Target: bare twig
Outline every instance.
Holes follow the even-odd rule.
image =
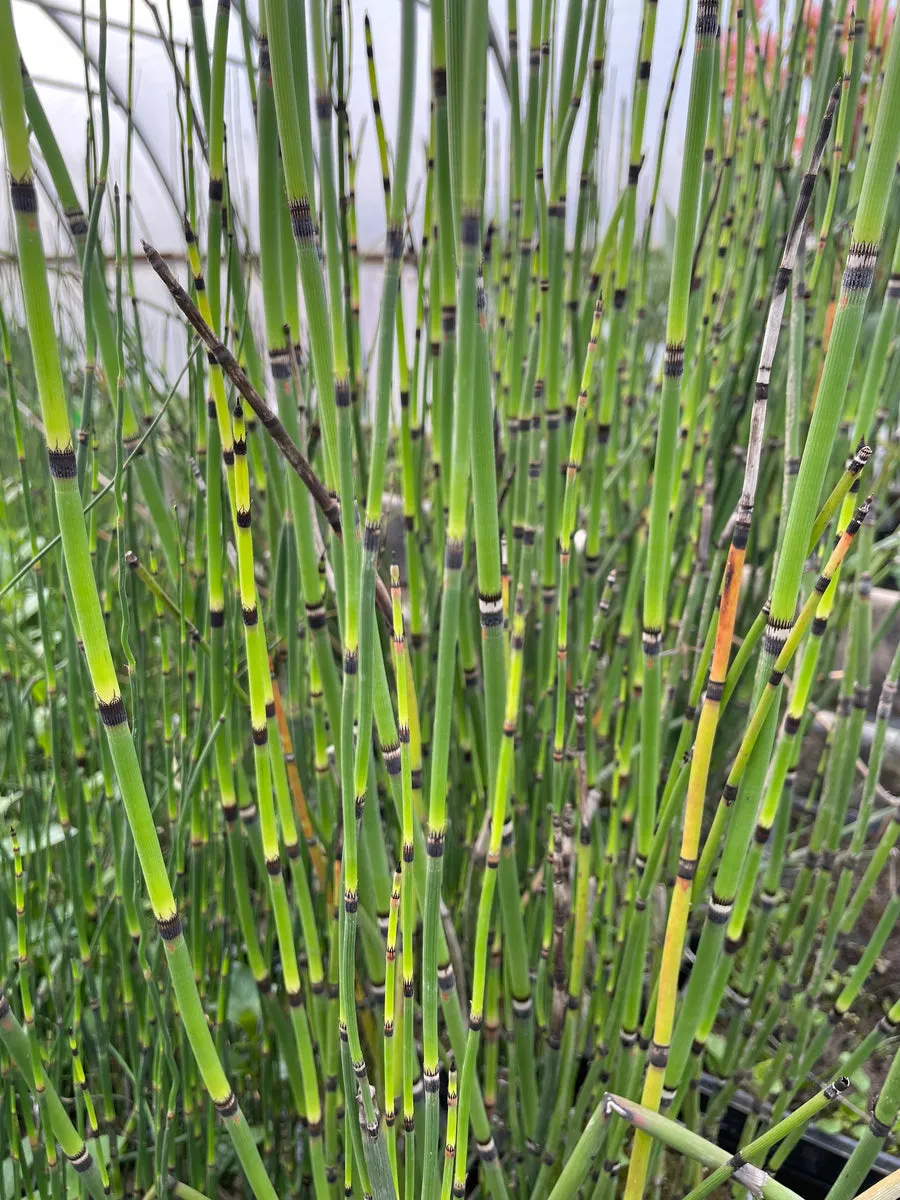
[[[329,492],[298,448],[277,416],[253,386],[233,354],[208,325],[195,304],[154,247],[142,238],[142,244],[148,263],[166,286],[176,304],[203,342],[212,356],[247,402],[287,462],[302,481],[337,537],[342,538],[339,503]],[[391,621],[391,602],[386,588],[381,578],[376,578],[376,602],[387,622]]]

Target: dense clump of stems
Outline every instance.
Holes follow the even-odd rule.
[[[175,15],[149,10],[169,67],[178,150],[160,182],[180,214],[176,247],[141,227],[138,7],[119,23],[100,4],[96,55],[83,18],[86,194],[17,49],[11,0],[0,0],[0,116],[15,238],[0,297],[6,456],[0,458],[0,785],[13,831],[0,845],[10,920],[0,923],[0,1156],[11,1195],[337,1196],[394,1200],[678,1194],[697,1200],[726,1188],[796,1200],[779,1175],[809,1125],[827,1118],[856,1139],[830,1200],[850,1200],[891,1140],[900,1102],[900,996],[880,964],[895,950],[900,904],[893,868],[900,808],[891,794],[897,629],[900,36],[886,6],[644,2],[629,79],[613,89],[621,13],[604,0],[493,9],[474,0],[399,1],[389,31],[372,11],[357,30],[343,1],[190,4],[190,44],[177,41]],[[55,291],[42,242],[37,181],[61,212],[78,284]],[[128,36],[123,190],[111,144],[117,91],[106,65],[117,35]],[[736,1153],[719,1145],[722,1120],[739,1089],[753,1100]],[[382,253],[358,243],[371,209],[385,218]],[[397,69],[386,73],[382,44],[395,35]]]

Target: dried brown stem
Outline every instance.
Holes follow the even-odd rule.
[[[246,401],[289,465],[303,482],[337,537],[342,539],[339,503],[336,498],[332,496],[293,441],[278,417],[255,389],[235,357],[209,326],[189,295],[175,277],[157,250],[142,238],[142,244],[148,263],[166,286],[174,301],[201,339],[209,352]],[[380,577],[376,577],[376,603],[389,625],[392,619],[390,598],[386,587]]]

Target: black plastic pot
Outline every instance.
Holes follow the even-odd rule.
[[[823,1132],[813,1125],[809,1127],[803,1137],[796,1145],[778,1172],[778,1180],[807,1200],[823,1200],[855,1147],[855,1140],[844,1135],[834,1135]],[[738,1091],[722,1120],[719,1130],[719,1144],[730,1152],[736,1151],[746,1117],[754,1108],[753,1099],[746,1093]],[[860,1190],[872,1185],[885,1175],[900,1168],[900,1159],[882,1151]],[[704,1074],[700,1080],[701,1106],[704,1098],[716,1094],[720,1085],[718,1080]]]

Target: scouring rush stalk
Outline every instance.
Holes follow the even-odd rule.
[[[208,366],[210,390],[205,441],[207,446],[206,503],[207,590],[211,655],[210,689],[213,716],[225,712],[225,597],[223,571],[223,472],[228,478],[229,526],[234,526],[234,442],[220,370],[211,360]],[[210,267],[217,282],[208,291],[191,225],[185,224],[188,253],[198,305],[214,330],[221,318],[220,285],[222,200],[224,160],[224,57],[229,14],[218,9],[216,45],[220,62],[213,72],[212,111],[207,127],[210,133],[210,217],[208,254]],[[267,997],[272,983],[254,927],[246,873],[245,836],[252,836],[259,812],[251,797],[240,806],[241,826],[236,823],[239,806],[234,784],[231,722],[225,719],[215,745],[215,765],[229,845],[237,901],[248,959],[261,994]]]
[[[73,1081],[78,1087],[78,1098],[77,1103],[84,1108],[92,1140],[96,1142],[99,1135],[99,1126],[95,1104],[88,1083],[79,1051],[77,1038],[74,1029],[70,1028],[67,1033],[72,1061],[72,1069]],[[105,1193],[109,1195],[112,1191],[106,1165],[102,1160],[98,1164]]]
[[[14,868],[14,900],[16,919],[17,960],[16,967],[27,1043],[30,1055],[33,1080],[32,1090],[36,1109],[35,1116],[45,1128],[51,1127],[46,1104],[46,1076],[35,1028],[34,991],[31,978],[32,962],[29,954],[25,883],[21,849],[15,829],[11,828],[9,832]],[[55,1142],[51,1136],[42,1148],[35,1134],[28,1132],[33,1154],[33,1165],[37,1176],[48,1170],[56,1176],[58,1164]],[[78,1170],[80,1161],[88,1168],[92,1161],[90,1153],[85,1149],[86,1158],[71,1163]],[[102,1174],[103,1168],[102,1161],[98,1166]]]
[[[674,1034],[666,1084],[674,1091],[685,1076],[685,1067],[698,1026],[703,1032],[699,1034],[700,1046],[704,1045],[712,1022],[711,1014],[718,1005],[727,982],[732,954],[721,955],[723,939],[738,896],[747,853],[746,839],[736,820],[732,825],[714,882],[705,922],[681,1014]],[[753,769],[753,755],[757,745],[765,736],[770,713],[776,712],[783,674],[811,623],[871,505],[868,499],[858,510],[837,540],[835,547],[783,644],[760,694],[725,785],[728,794],[736,794],[744,775]],[[753,808],[749,813],[751,821],[756,816]]]
[[[690,281],[690,267],[697,221],[703,151],[709,107],[712,61],[718,42],[718,3],[700,0],[695,23],[695,47],[668,306],[662,392],[651,495],[643,611],[643,673],[641,703],[641,747],[638,792],[638,854],[645,860],[654,830],[660,749],[661,653],[665,619],[665,600],[669,570],[666,558],[669,541],[668,518],[674,475]],[[633,1158],[628,1178],[635,1178],[628,1197],[633,1200],[643,1189],[643,1153]]]
[[[359,554],[355,536],[355,493],[352,463],[351,399],[346,340],[341,321],[337,202],[334,185],[330,126],[331,100],[326,88],[323,35],[319,19],[313,32],[318,95],[317,114],[327,141],[322,146],[323,206],[331,304],[331,316],[317,248],[316,219],[311,187],[312,160],[302,142],[290,44],[290,24],[285,0],[268,0],[266,11],[275,105],[291,219],[310,330],[310,345],[325,449],[326,481],[338,490],[344,536],[342,546],[341,630],[344,647],[344,675],[340,723],[341,784],[343,827],[344,912],[341,921],[340,1020],[344,1082],[349,1106],[356,1093],[351,1068],[358,1071],[366,1128],[370,1131],[365,1148],[373,1152],[392,1189],[386,1146],[371,1095],[356,1021],[354,948],[358,903],[358,857],[354,776],[354,725],[359,659],[360,597],[353,582],[359,575]],[[357,1123],[351,1114],[350,1124],[355,1144],[359,1135]],[[368,752],[368,735],[361,733],[360,740]]]
[[[258,95],[260,230],[260,255],[264,308],[269,358],[279,411],[288,433],[298,445],[305,439],[298,407],[298,382],[294,362],[286,304],[282,286],[282,267],[278,244],[279,166],[277,159],[277,136],[267,38],[262,34],[260,44],[260,73]],[[339,755],[340,689],[326,621],[323,584],[319,573],[309,497],[296,473],[289,472],[287,484],[292,530],[318,682],[316,690],[322,695]],[[288,854],[296,860],[299,849],[294,824],[284,807],[285,790],[281,776],[282,763],[291,774],[291,762],[284,763],[285,754],[273,756],[279,806]],[[319,994],[322,981],[320,970],[310,982]],[[309,921],[304,921],[305,936],[313,931]],[[293,262],[295,249],[289,242],[287,250]],[[306,886],[303,878],[297,878],[302,890]],[[321,960],[316,949],[315,960]]]
[[[900,1051],[896,1051],[881,1089],[872,1106],[865,1129],[840,1174],[827,1195],[826,1200],[848,1200],[857,1193],[897,1121],[900,1110]]]
[[[338,504],[326,490],[287,435],[284,428],[253,387],[229,350],[220,342],[155,250],[145,242],[144,247],[149,262],[166,286],[179,308],[196,330],[215,359],[251,406],[290,464],[303,480],[336,536],[341,537],[341,523],[337,514]],[[438,952],[440,956],[439,989],[451,1044],[462,1052],[465,1032],[454,970],[450,962],[443,925],[438,929]],[[476,1131],[480,1155],[492,1195],[501,1200],[507,1195],[480,1092],[478,1087],[474,1095],[471,1115]],[[397,745],[397,728],[391,704],[384,662],[376,644],[375,719],[383,749]],[[417,818],[415,825],[416,843],[421,846],[423,866],[416,869],[416,889],[420,904],[424,903],[427,876],[424,864],[425,838]],[[421,742],[412,741],[414,798],[421,787]],[[400,808],[400,792],[396,776],[389,776],[396,807]],[[349,447],[349,427],[340,443]],[[376,596],[383,611],[383,605],[376,581]],[[357,1123],[353,1122],[350,1129],[358,1135]],[[346,539],[350,546],[355,547],[355,539]],[[415,707],[411,704],[411,729]]]
[[[788,515],[784,543],[773,584],[770,624],[775,631],[789,628],[804,563],[804,556],[836,433],[874,273],[900,145],[900,124],[893,118],[900,100],[900,37],[892,33],[872,146],[841,283],[836,312],[791,508]]]
[[[879,120],[854,234],[841,286],[841,294],[822,375],[814,415],[800,469],[774,581],[767,632],[757,674],[757,692],[763,684],[780,649],[793,634],[793,610],[805,558],[812,539],[818,536],[819,521],[813,518],[846,389],[866,298],[871,285],[876,253],[874,247],[884,219],[892,169],[900,144],[900,131],[891,130],[885,113],[879,108]],[[900,50],[894,37],[889,60],[890,74],[885,79],[885,100],[890,101],[892,87],[900,100]],[[764,773],[770,759],[774,728],[771,724],[756,754]],[[728,898],[717,895],[714,886],[713,899],[723,923],[729,919],[734,892]],[[742,858],[745,850],[738,833],[730,831],[731,858]],[[733,798],[737,780],[730,777],[726,787]],[[856,235],[860,228],[866,241],[862,242]],[[838,503],[837,488],[830,499]]]
[[[26,114],[64,212],[67,228],[78,258],[83,262],[88,231],[88,220],[81,206],[60,148],[23,60],[21,64]],[[103,384],[112,403],[114,382],[117,376],[116,340],[110,301],[99,255],[95,255],[90,270],[91,298],[91,317],[103,372]],[[172,580],[178,575],[178,549],[174,522],[151,459],[142,445],[135,467],[141,492],[153,518],[153,522]],[[123,439],[130,449],[138,448],[140,430],[133,401],[129,399],[124,416]]]
[[[221,368],[209,354],[208,369],[209,393],[207,404],[206,536],[210,641],[213,656],[212,697],[221,701],[225,690],[219,688],[219,660],[224,655],[225,621],[224,562],[223,546],[222,477],[226,480],[225,492],[231,527],[236,530],[234,437]],[[195,236],[189,223],[185,221],[185,234],[188,257],[198,309],[212,329],[214,319]],[[220,785],[227,814],[234,815],[233,777],[230,746],[229,730],[218,742],[216,749]],[[258,815],[257,805],[249,803],[241,806],[242,821],[249,832]]]
[[[569,0],[559,61],[559,84],[552,152],[548,159],[546,210],[543,182],[537,179],[542,231],[547,221],[541,260],[546,263],[541,284],[547,291],[543,325],[545,382],[543,422],[545,433],[543,475],[543,512],[544,534],[541,545],[541,571],[543,616],[541,628],[541,672],[548,688],[552,687],[553,665],[553,603],[556,598],[558,557],[555,538],[560,522],[559,508],[562,489],[560,458],[563,434],[560,427],[574,416],[571,406],[563,410],[564,388],[563,354],[566,190],[566,172],[568,147],[580,103],[597,0],[590,0],[585,9],[580,0]],[[581,28],[581,52],[576,65],[576,53],[579,47],[579,24]],[[543,154],[539,152],[538,161],[543,165]]]
[[[865,841],[872,804],[859,806],[849,850],[840,870],[836,873],[836,863],[861,744],[863,726],[869,703],[871,664],[871,554],[876,514],[872,511],[861,535],[857,560],[856,585],[850,611],[845,665],[837,707],[838,724],[841,729],[840,752],[835,754],[830,767],[828,784],[819,807],[829,810],[829,824],[815,884],[809,902],[807,926],[815,929],[813,910],[818,916],[823,910],[829,913],[812,976],[808,986],[811,999],[818,994],[833,965],[839,925],[846,908],[852,882],[852,866]],[[829,895],[832,873],[838,875],[834,893]],[[827,898],[824,906],[817,905],[818,895],[823,890]],[[803,974],[805,957],[797,966],[797,976]]]
[[[599,796],[598,791],[587,788],[585,761],[585,718],[583,693],[579,688],[574,699],[578,731],[576,745],[578,806],[575,887],[573,909],[572,951],[566,983],[564,1015],[560,1016],[561,982],[557,977],[557,1007],[555,1036],[559,1037],[558,1025],[561,1019],[563,1024],[558,1093],[555,1100],[545,1140],[545,1154],[532,1195],[541,1200],[549,1190],[551,1171],[548,1159],[558,1159],[564,1122],[569,1112],[576,1069],[579,1062],[579,1026],[584,998],[584,980],[586,961],[587,930],[592,922],[591,889],[596,880],[592,867],[594,849],[591,832]]]
[[[468,1117],[473,1075],[476,1068],[483,1018],[492,907],[499,870],[507,807],[512,788],[514,741],[517,728],[522,676],[522,663],[524,643],[524,598],[521,590],[517,596],[510,643],[510,654],[502,741],[496,775],[490,818],[490,833],[485,872],[479,901],[473,955],[473,970],[468,1033],[460,1083],[459,1124],[453,1196],[465,1196],[467,1168]]]
[[[476,297],[477,311],[475,387],[470,442],[479,613],[481,629],[481,654],[484,674],[485,724],[488,788],[490,795],[500,750],[505,683],[505,644],[504,621],[505,612],[501,573],[500,538],[497,498],[497,476],[493,430],[494,409],[489,358],[484,281],[479,272]]]
[[[284,172],[287,198],[309,328],[310,353],[321,421],[326,483],[336,491],[340,489],[342,505],[351,505],[352,495],[343,497],[343,480],[339,480],[338,459],[337,401],[350,384],[340,370],[340,357],[336,363],[325,288],[316,240],[316,217],[311,194],[312,163],[305,152],[298,106],[304,101],[308,110],[308,93],[298,97],[294,84],[294,61],[304,56],[291,54],[291,36],[287,0],[266,0],[266,20],[276,115]],[[351,506],[343,513],[346,529],[354,529]]]
[[[860,28],[860,21],[852,21],[850,25],[843,73],[840,81],[841,93],[841,102],[832,155],[832,172],[828,195],[820,224],[816,250],[809,276],[809,289],[811,294],[815,294],[819,276],[830,234],[839,187],[845,179],[846,166],[844,162],[843,150],[847,137],[848,122],[855,114],[855,101],[851,96],[851,81],[855,59],[858,71],[859,62],[865,51],[865,20]],[[866,0],[861,0],[861,8],[867,8]]]
[[[285,882],[283,875],[273,793],[273,765],[270,759],[270,726],[274,718],[274,703],[267,700],[271,686],[263,625],[260,616],[254,574],[251,501],[246,432],[240,401],[233,410],[235,495],[235,528],[238,558],[238,575],[250,694],[250,716],[256,789],[262,847],[284,980],[304,1083],[306,1128],[317,1196],[327,1195],[322,1138],[321,1111],[310,1021],[304,1001]],[[307,946],[312,959],[314,946]]]
[[[658,1007],[653,1047],[660,1064],[654,1065],[652,1052],[647,1078],[664,1075],[674,1022],[677,985],[697,869],[702,817],[714,740],[720,715],[741,588],[742,574],[754,508],[762,449],[769,385],[785,304],[817,174],[833,120],[838,91],[833,90],[806,175],[803,180],[773,290],[757,372],[743,484],[722,581],[711,667],[694,741],[687,792],[678,869],[667,924],[660,993],[666,999]],[[652,1104],[653,1094],[645,1091],[644,1101]]]
[[[52,633],[42,566],[38,554],[40,536],[31,487],[31,478],[23,438],[9,333],[5,317],[0,309],[0,335],[5,363],[6,384],[22,493],[32,557],[41,643],[45,647],[52,647]],[[57,696],[58,677],[52,653],[45,653],[42,663],[48,710],[50,757],[56,804],[61,826],[67,832],[66,843],[67,862],[70,878],[74,885],[80,876],[76,842],[68,833],[71,829],[70,810],[63,772],[61,737],[61,722]],[[75,915],[81,961],[85,962],[90,955],[84,908],[78,905]],[[83,763],[76,747],[76,763],[82,768]]]
[[[869,754],[868,767],[859,808],[860,813],[870,813],[885,757],[885,746],[888,723],[891,717],[900,673],[900,646],[898,646],[884,680],[877,704],[875,729]],[[900,833],[900,807],[894,806],[891,815],[857,885],[842,914],[839,932],[845,935],[853,930],[864,905],[869,898]],[[847,869],[852,869],[862,852],[855,838],[850,848]],[[866,823],[860,822],[858,827],[865,831]]]
[[[85,331],[85,358],[81,413],[76,456],[79,487],[84,490],[86,460],[93,413],[93,392],[95,371],[96,339],[91,313],[92,301],[91,284],[93,261],[97,246],[100,215],[106,196],[110,138],[109,115],[109,98],[106,75],[107,43],[107,17],[105,0],[101,0],[97,62],[101,125],[100,152],[90,196],[90,205],[82,261],[82,303]],[[112,399],[111,379],[107,382]]]
[[[482,142],[481,106],[484,94],[487,40],[487,13],[477,5],[467,14],[466,33],[467,52],[464,95],[460,216],[459,225],[460,269],[458,299],[459,331],[452,427],[452,451],[444,557],[428,815],[427,866],[423,937],[423,1072],[425,1104],[423,1196],[430,1200],[438,1189],[439,1061],[437,1018],[438,980],[438,938],[447,811],[450,730],[460,616],[460,602],[468,507],[469,445],[473,396],[477,375],[477,277],[480,253],[480,201]],[[439,178],[447,180],[448,159],[438,163]],[[442,219],[448,215],[445,203],[441,208]],[[468,1121],[461,1118],[460,1127],[465,1129]]]
[[[374,704],[376,640],[375,584],[381,537],[381,519],[389,434],[391,399],[403,242],[403,223],[412,129],[412,109],[414,94],[416,20],[413,0],[404,0],[401,22],[401,78],[407,82],[401,87],[395,167],[388,220],[386,258],[380,316],[376,382],[363,540],[358,579],[359,645],[358,708],[358,734],[353,779],[356,820],[362,819],[370,771],[371,735]],[[369,1127],[374,1122],[366,1077],[360,1075],[361,1047],[351,1030],[351,1047]],[[396,775],[400,767],[400,746],[395,743],[381,747],[388,773]],[[346,1008],[345,1019],[355,1022],[351,980],[342,976],[342,1000]],[[342,963],[353,963],[353,943],[342,950]],[[346,921],[345,934],[352,938],[353,921]],[[346,580],[348,595],[355,582],[349,574]],[[345,856],[348,837],[345,806]]]
[[[696,1028],[700,1022],[713,973],[719,974],[720,951],[738,887],[746,849],[736,838],[730,838],[717,873],[704,927],[680,1016],[664,1066],[666,1087],[673,1097],[685,1074],[685,1067]],[[821,597],[827,590],[867,514],[869,506],[868,500],[855,514],[839,538],[813,589],[782,645],[754,708],[725,784],[725,793],[735,795],[780,693],[784,673],[812,621]],[[722,990],[726,980],[719,978],[719,985]]]
[[[623,196],[613,275],[613,302],[604,357],[603,379],[597,413],[597,436],[588,527],[591,532],[589,553],[594,554],[601,512],[605,508],[610,515],[618,510],[614,490],[608,494],[603,482],[606,473],[614,465],[620,430],[612,427],[619,422],[617,400],[619,360],[622,354],[629,296],[629,282],[632,282],[632,302],[638,265],[635,261],[634,235],[636,226],[637,190],[644,159],[643,138],[658,6],[657,0],[644,0],[631,101],[630,133],[627,181]],[[689,240],[693,243],[693,224]],[[702,137],[705,137],[705,116]]]
[[[699,0],[695,28],[695,48],[669,296],[661,404],[651,498],[643,611],[643,670],[641,704],[641,744],[638,791],[637,850],[640,860],[647,861],[655,825],[660,749],[661,662],[668,570],[666,555],[669,542],[668,519],[675,464],[690,277],[709,104],[713,56],[718,44],[718,3]],[[643,1093],[643,1104],[655,1109],[660,1100],[668,1044],[674,1015],[675,993],[660,992],[665,1002],[658,1005],[654,1038]],[[643,1194],[650,1153],[650,1139],[638,1131],[632,1152],[626,1189],[627,1200],[635,1200]],[[670,980],[680,964],[681,948],[669,945],[670,957],[663,956],[662,976]],[[675,891],[688,893],[689,883]]]
[[[405,1152],[405,1195],[414,1187],[415,1163],[415,1147],[413,1086],[415,1073],[414,978],[415,883],[414,876],[415,849],[410,724],[410,689],[412,674],[407,658],[399,574],[399,568],[394,564],[391,568],[393,627],[393,655],[396,680],[402,792],[401,849],[401,937],[403,1006],[402,1011],[402,1099]],[[388,1090],[393,1082],[386,1077],[385,1112],[393,1115],[396,1089]]]
[[[611,1117],[621,1118],[652,1139],[711,1169],[716,1169],[727,1164],[731,1156],[723,1149],[680,1124],[618,1094],[607,1092],[603,1096],[550,1196],[550,1200],[562,1200],[576,1193],[607,1133],[607,1123]],[[765,1200],[799,1200],[799,1196],[760,1170],[746,1165],[736,1171],[738,1183],[745,1185],[751,1181]]]
[[[276,119],[268,41],[263,11],[260,22],[258,102],[257,108],[259,164],[260,246],[260,266],[269,360],[280,416],[293,440],[302,448],[305,439],[298,407],[298,385],[290,336],[295,333],[288,319],[287,296],[280,285],[284,255],[294,264],[295,252],[290,242],[286,248],[279,245],[277,216],[282,200]],[[291,473],[287,484],[302,593],[326,711],[338,754],[340,733],[340,685],[329,639],[324,603],[324,590],[319,573],[309,500],[299,480]]]
[[[420,500],[421,481],[416,468],[414,443],[421,431],[421,419],[418,413],[418,372],[428,239],[431,224],[433,200],[433,166],[428,166],[427,171],[422,239],[417,272],[417,318],[415,334],[415,354],[412,375],[409,367],[406,342],[403,297],[398,275],[396,279],[396,342],[400,396],[400,426],[398,448],[401,460],[401,485],[404,520],[404,547],[410,599],[412,636],[418,640],[422,632],[422,564],[419,544]],[[396,207],[392,191],[387,139],[380,104],[370,22],[366,14],[365,33],[369,81],[381,169],[389,250],[393,253],[390,238],[400,235],[400,257],[395,265],[399,273],[402,264],[403,226],[395,224]],[[409,136],[403,125],[409,114],[400,113],[400,134]],[[404,190],[409,167],[399,161],[398,166],[404,170]],[[402,77],[407,77],[406,65],[401,67]]]
[[[508,597],[504,597],[494,449],[492,396],[483,279],[479,274],[477,286],[478,325],[476,331],[476,385],[470,443],[473,484],[474,523],[485,700],[484,722],[487,758],[487,793],[493,795],[501,748],[506,677]],[[533,1128],[532,1098],[536,1095],[531,987],[528,973],[524,923],[520,903],[520,888],[513,830],[511,826],[506,835],[499,868],[501,915],[507,949],[516,1025],[517,1067],[528,1097],[526,1112],[529,1131]]]
[[[0,993],[0,1038],[11,1061],[22,1076],[30,1092],[38,1100],[42,1091],[42,1105],[49,1122],[49,1132],[57,1140],[68,1161],[94,1200],[101,1200],[110,1195],[110,1189],[105,1185],[100,1166],[94,1158],[88,1146],[68,1115],[67,1107],[42,1069],[40,1080],[35,1077],[34,1060],[29,1035],[16,1018],[4,993]]]
[[[276,1195],[248,1125],[221,1064],[194,979],[193,968],[153,820],[106,633],[99,596],[91,567],[85,520],[77,485],[75,457],[37,215],[37,196],[29,150],[16,37],[9,0],[1,0],[0,5],[0,107],[19,253],[19,265],[51,473],[69,586],[97,704],[152,907],[163,941],[183,1026],[206,1087],[227,1128],[255,1196],[275,1200]]]
[[[565,489],[557,541],[560,564],[557,606],[558,612],[556,702],[553,761],[553,787],[554,811],[562,811],[563,784],[562,780],[566,721],[568,627],[568,607],[570,584],[570,554],[578,508],[579,476],[584,456],[589,397],[602,317],[602,306],[599,300],[595,307],[590,338],[587,346],[572,431],[568,457],[565,466]]]
[[[791,777],[799,755],[802,727],[821,647],[834,603],[834,584],[826,589],[817,606],[810,633],[794,677],[791,695],[765,781],[752,844],[727,926],[725,940],[725,953],[733,957],[743,945],[745,928],[763,855],[780,813],[787,808],[793,784]],[[742,1006],[747,1007],[758,974],[765,938],[778,897],[764,885],[750,943],[747,948],[739,979],[731,985]],[[780,839],[769,851],[769,871],[784,854]],[[703,893],[703,883],[709,872],[709,863],[703,862],[696,878],[698,892]],[[711,996],[706,1005],[707,1015],[714,1005]]]
[[[672,64],[668,89],[659,126],[655,168],[644,224],[639,263],[639,279],[634,300],[635,334],[639,333],[646,318],[648,275],[650,260],[649,250],[661,179],[673,98],[679,77],[690,24],[691,5],[685,4],[675,57]],[[718,141],[717,133],[721,126],[721,117],[714,105],[709,118],[704,158],[704,179],[701,191],[700,213],[707,209],[707,194],[712,161]],[[632,358],[628,381],[631,386],[623,398],[629,406],[635,401],[634,387],[638,365],[638,356],[642,350],[642,338],[634,336],[632,346]],[[713,82],[713,95],[716,94],[716,75]],[[701,239],[704,230],[701,224]],[[601,18],[605,15],[601,8]]]
[[[859,398],[854,425],[853,439],[864,439],[873,443],[878,422],[881,418],[879,410],[888,398],[885,392],[888,352],[900,322],[900,229],[898,227],[890,269],[875,332],[867,351],[865,373],[859,385]]]
[[[524,449],[516,450],[526,442],[530,423],[523,425],[521,417],[525,380],[525,364],[527,357],[531,287],[529,278],[534,250],[536,202],[535,172],[542,55],[541,38],[543,0],[537,0],[530,13],[526,112],[522,141],[521,164],[521,180],[518,187],[521,198],[521,216],[518,228],[517,262],[514,273],[512,325],[507,342],[506,356],[502,367],[501,384],[506,419],[508,424],[510,453],[518,464],[517,481],[523,486],[527,463]],[[514,517],[511,572],[514,588],[519,578],[519,564],[524,528]]]
[[[397,1144],[395,1098],[398,1094],[397,1080],[398,1074],[394,1038],[396,1024],[395,1019],[396,979],[398,932],[401,898],[401,872],[398,868],[394,873],[385,954],[386,959],[383,1032],[384,1094],[384,1110],[389,1159],[395,1192],[399,1195],[399,1180],[397,1160]]]
[[[850,1088],[850,1080],[845,1076],[840,1076],[788,1116],[736,1152],[728,1162],[715,1170],[687,1195],[686,1200],[703,1200],[734,1176],[746,1164],[763,1160],[769,1149],[797,1130],[802,1131],[803,1127],[825,1108],[843,1095]]]
[[[597,150],[601,99],[604,87],[608,0],[600,0],[594,27],[593,51],[590,66],[590,78],[584,141],[579,178],[575,225],[569,282],[569,308],[572,315],[571,342],[577,359],[581,351],[579,336],[580,322],[576,319],[581,307],[579,290],[583,279],[585,234],[588,215],[592,162]],[[512,177],[510,182],[520,186],[520,172]],[[514,125],[513,137],[517,132]]]
[[[447,1119],[443,1170],[441,1192],[441,1200],[449,1200],[453,1194],[454,1171],[457,1151],[458,1127],[458,1098],[457,1075],[456,1069],[452,1065],[448,1072],[447,1113]]]
[[[793,637],[793,610],[822,481],[835,433],[858,334],[866,295],[870,287],[875,258],[868,235],[880,232],[887,203],[891,165],[896,161],[900,133],[890,130],[886,116],[879,109],[878,156],[873,153],[871,177],[864,189],[852,246],[842,284],[842,294],[829,346],[813,419],[796,486],[774,583],[766,638],[757,674],[757,693],[763,686],[789,636]],[[738,876],[746,846],[742,845],[742,828],[747,819],[731,831],[717,882],[725,869],[732,871],[738,857]],[[765,770],[770,757],[774,726],[770,720],[755,756],[757,775]],[[728,920],[735,894],[730,883],[728,895],[720,895],[713,887],[713,909],[723,925]],[[894,39],[890,58],[895,72],[900,71],[900,55]],[[731,795],[739,782],[733,770],[726,785]],[[687,1017],[682,1021],[682,1050],[689,1036]],[[670,1062],[670,1078],[677,1083],[681,1070]],[[866,240],[861,249],[857,232],[861,229]],[[900,90],[896,75],[892,76],[892,86]],[[707,942],[712,945],[713,935],[711,926]],[[751,827],[754,814],[748,810]]]

